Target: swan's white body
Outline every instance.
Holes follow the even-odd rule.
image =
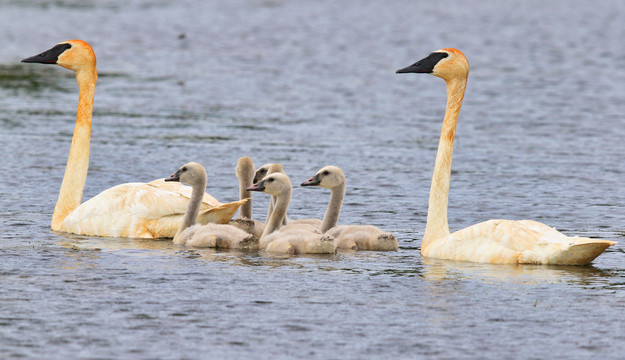
[[[526,264],[549,264],[582,265],[587,264],[616,242],[605,240],[574,237],[569,237],[546,225],[533,221],[492,220],[476,224],[453,233],[448,230],[447,210],[453,148],[456,126],[468,78],[469,66],[465,56],[458,49],[441,49],[420,61],[396,72],[401,73],[413,72],[428,73],[443,78],[447,85],[448,101],[432,179],[426,228],[421,246],[421,254],[426,257],[489,263]]]
[[[346,182],[344,173],[341,169],[335,166],[326,166],[319,171],[312,177],[300,185],[305,186],[317,186],[331,190],[331,197],[323,219],[318,226],[324,234],[332,236],[335,240],[336,247],[340,249],[363,250],[386,251],[393,251],[398,249],[398,243],[394,235],[388,232],[384,232],[380,229],[371,225],[337,225],[345,193],[345,186]]]
[[[332,237],[322,234],[318,228],[312,225],[304,224],[291,224],[283,225],[283,221],[290,201],[292,189],[290,181],[287,175],[283,173],[275,173],[268,175],[259,182],[248,188],[248,190],[255,191],[262,191],[275,197],[276,200],[275,205],[270,217],[266,223],[264,231],[259,244],[260,249],[268,252],[294,254],[332,254],[336,252],[336,246]]]
[[[86,42],[79,40],[70,40],[36,56],[23,60],[23,62],[56,64],[75,71],[79,88],[79,100],[76,125],[73,136],[65,173],[51,222],[51,229],[58,231],[87,235],[104,236],[148,238],[173,238],[182,220],[191,189],[181,184],[165,184],[161,179],[148,183],[129,183],[118,185],[102,192],[91,199],[81,204],[82,195],[86,180],[89,162],[90,138],[94,93],[97,80],[96,59],[92,49]],[[235,213],[242,202],[222,204],[208,194],[204,197],[198,220],[202,223],[210,222],[227,223]]]
[[[168,182],[185,182],[191,185],[192,193],[185,212],[184,218],[174,237],[173,242],[178,245],[197,247],[225,248],[236,249],[258,249],[258,239],[252,235],[231,225],[223,224],[196,224],[196,220],[199,212],[206,185],[207,175],[204,167],[197,163],[193,162],[185,165],[165,180]],[[244,202],[248,200],[243,199]]]
[[[160,179],[147,183],[128,183],[118,185],[104,191],[83,203],[65,217],[58,227],[53,230],[86,235],[142,238],[173,238],[181,223],[191,195],[191,186],[172,186]],[[200,224],[213,223],[226,223],[234,214],[241,202],[222,204],[206,193],[201,202],[200,210],[197,220]]]
[[[522,220],[518,221],[495,219],[476,224],[429,243],[424,249],[422,245],[422,255],[435,258],[490,263],[582,265],[589,263],[612,244],[604,240],[576,237],[569,237],[546,225],[532,220]]]

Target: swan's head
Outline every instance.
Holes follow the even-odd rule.
[[[269,163],[264,165],[257,169],[253,180],[254,183],[258,183],[260,181],[265,177],[270,174],[275,173],[285,173],[284,169],[282,165],[277,163]]]
[[[396,73],[428,73],[448,81],[453,79],[462,78],[466,79],[468,77],[469,69],[468,61],[462,52],[456,49],[450,48],[437,50],[426,57],[407,67],[397,70]]]
[[[258,191],[266,193],[270,195],[277,196],[282,194],[291,192],[291,183],[289,178],[286,174],[278,172],[268,175],[260,181],[247,188],[246,190],[251,191]]]
[[[312,177],[307,180],[300,185],[303,186],[318,186],[323,188],[330,189],[343,185],[345,182],[345,178],[344,174],[341,169],[335,166],[326,166],[321,169]]]
[[[96,68],[96,58],[92,48],[89,44],[81,40],[69,40],[58,44],[50,49],[39,54],[22,60],[21,62],[26,63],[56,64],[76,72],[86,67]]]
[[[239,158],[237,162],[235,169],[235,173],[240,177],[244,177],[246,179],[251,179],[254,174],[255,168],[253,161],[250,157],[245,156]]]
[[[196,162],[191,162],[186,164],[181,167],[174,173],[167,178],[164,179],[165,182],[173,181],[185,183],[191,185],[206,183],[207,174],[205,168],[200,164]]]

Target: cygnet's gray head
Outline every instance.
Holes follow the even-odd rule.
[[[300,185],[303,186],[318,186],[324,188],[331,189],[344,184],[345,182],[345,178],[344,174],[341,169],[335,166],[326,166],[321,169],[312,177],[307,180]]]
[[[200,164],[196,162],[191,162],[186,164],[181,167],[174,173],[167,178],[164,179],[164,181],[173,181],[185,183],[191,185],[197,184],[202,182],[206,183],[206,177],[207,177],[205,168]]]
[[[251,179],[254,173],[255,169],[254,164],[252,159],[246,156],[238,158],[237,164],[235,168],[235,172],[239,178],[240,177],[247,179],[245,180]]]
[[[268,194],[277,196],[286,192],[291,192],[291,183],[289,178],[286,174],[278,172],[268,175],[260,181],[251,186],[246,189],[249,191],[257,191],[264,192]]]
[[[284,173],[284,168],[281,164],[277,163],[269,163],[262,166],[257,169],[253,180],[254,184],[259,182],[267,176],[267,175],[275,173]]]

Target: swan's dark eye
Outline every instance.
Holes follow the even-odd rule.
[[[329,171],[327,170],[326,170],[321,174],[324,175],[329,175]]]
[[[274,178],[270,178],[266,181],[269,183],[273,182],[274,180]]]
[[[187,171],[187,169],[188,168],[184,167],[180,170],[183,172]]]

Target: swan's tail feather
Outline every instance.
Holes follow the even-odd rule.
[[[590,263],[610,246],[617,244],[617,242],[613,241],[596,239],[582,238],[574,239],[574,243],[566,250],[561,253],[549,263],[555,264],[568,265],[586,265]]]
[[[239,207],[248,201],[248,199],[243,199],[241,200],[222,204],[218,205],[200,213],[198,217],[198,222],[201,224],[213,223],[222,224],[227,224],[232,218],[235,214]]]

